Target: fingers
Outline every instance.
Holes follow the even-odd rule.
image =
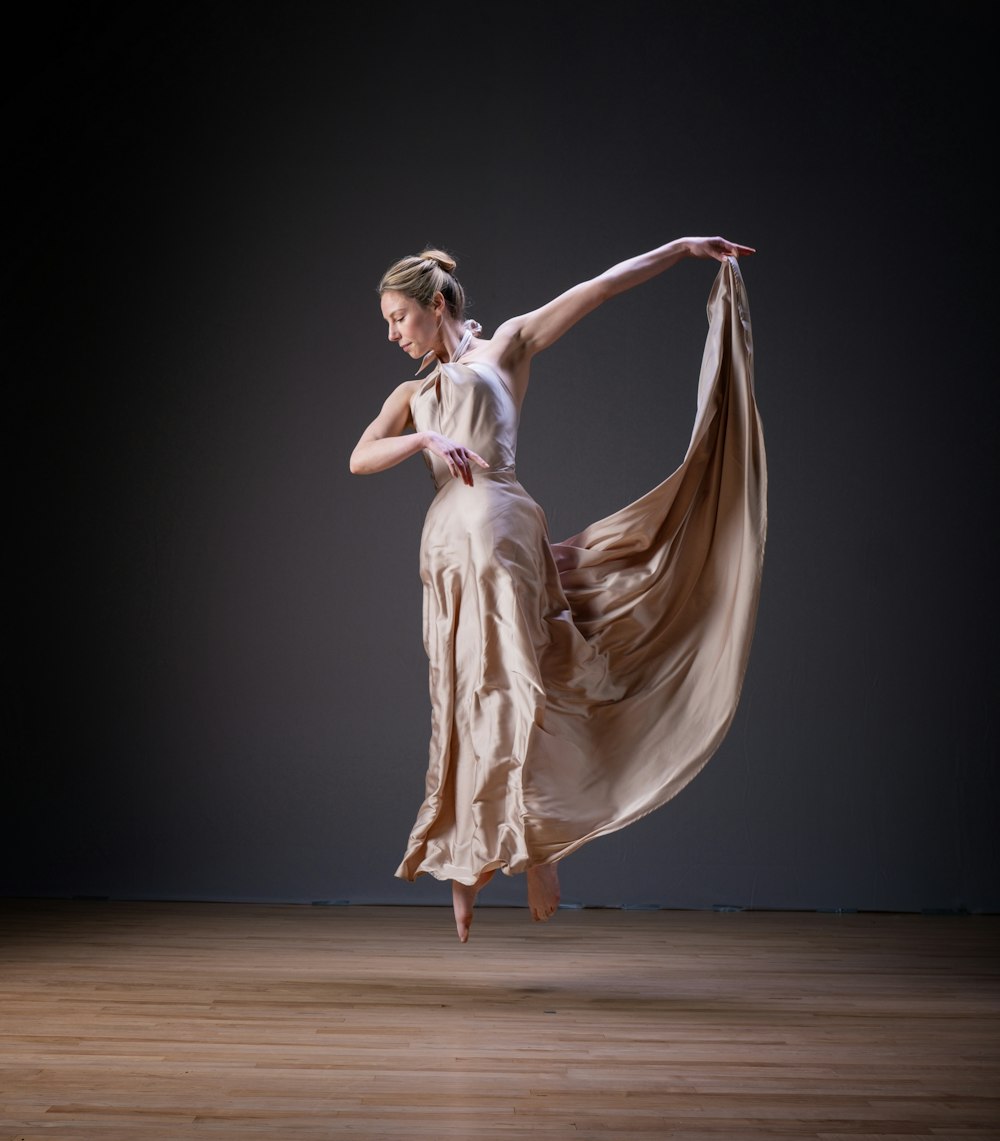
[[[710,255],[722,264],[726,262],[731,258],[739,258],[742,256],[747,256],[756,252],[756,250],[749,247],[736,246],[714,252]]]
[[[471,487],[473,483],[471,463],[473,461],[485,469],[489,469],[489,464],[478,454],[464,448],[455,448],[444,453],[443,457],[448,465],[452,478],[461,478],[464,483]]]
[[[723,239],[717,239],[719,253],[715,254],[720,260],[724,260],[730,256],[737,257],[750,255],[756,252],[755,248],[736,243]]]
[[[453,478],[460,478],[467,484],[471,481],[461,459],[450,454],[444,457]]]
[[[450,475],[456,479],[461,479],[468,487],[473,485],[472,466],[473,462],[486,470],[490,465],[478,454],[448,438],[436,433],[430,433],[427,447],[447,465]]]
[[[755,248],[733,242],[720,236],[712,238],[699,239],[702,252],[696,255],[710,257],[724,263],[728,258],[746,256],[756,252]]]
[[[464,449],[458,449],[451,457],[452,474],[457,478],[461,478],[466,485],[472,486],[472,477],[470,465]]]

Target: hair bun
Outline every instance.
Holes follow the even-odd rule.
[[[415,300],[424,308],[432,307],[437,292],[443,295],[450,316],[459,321],[463,321],[466,302],[464,290],[454,274],[457,262],[450,254],[435,248],[428,248],[418,255],[409,255],[392,264],[383,275],[378,287],[378,293],[382,295],[391,291],[400,293]]]
[[[441,269],[450,274],[454,272],[457,267],[457,261],[447,253],[438,249],[430,248],[421,252],[419,256],[421,259],[434,261]]]

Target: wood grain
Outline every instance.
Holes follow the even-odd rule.
[[[190,1137],[412,1139],[430,1138],[626,1141],[787,1138],[845,1139],[1000,1138],[1000,917],[563,910],[548,925],[533,925],[522,909],[480,908],[469,945],[458,945],[449,912],[436,908],[342,907],[16,900],[0,903],[0,1137],[33,1141],[164,1141]]]

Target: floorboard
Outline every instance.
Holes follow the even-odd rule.
[[[795,1138],[835,1141],[1000,1138],[1000,916],[561,910],[548,925],[533,924],[524,909],[480,908],[469,944],[457,943],[449,911],[431,907],[357,907],[105,901],[0,900],[0,1141],[175,1141],[182,1138],[522,1141],[690,1141]]]

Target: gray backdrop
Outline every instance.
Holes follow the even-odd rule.
[[[452,251],[486,330],[623,258],[683,234],[720,233],[760,249],[742,264],[755,330],[757,386],[770,463],[770,533],[759,622],[741,707],[728,739],[701,775],[666,808],[562,864],[566,899],[591,904],[709,907],[997,910],[997,903],[995,367],[990,359],[997,206],[987,194],[989,57],[985,4],[370,5],[339,20],[330,4],[47,5],[10,40],[7,298],[10,462],[8,795],[0,892],[11,895],[426,903],[448,901],[448,885],[392,879],[422,793],[429,722],[416,549],[431,486],[419,458],[370,479],[348,474],[352,445],[409,364],[386,340],[374,286],[388,262],[432,242]],[[689,263],[607,305],[537,361],[523,423],[518,470],[560,539],[645,491],[679,463],[690,431],[714,263]],[[521,902],[524,882],[504,879],[482,901]]]

